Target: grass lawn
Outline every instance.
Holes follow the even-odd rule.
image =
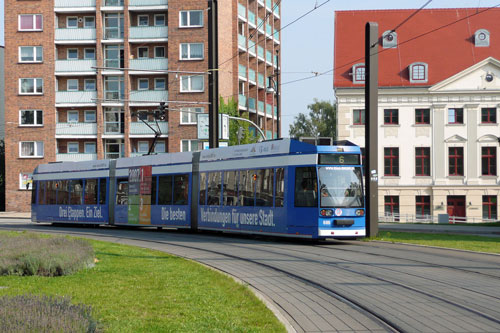
[[[369,239],[376,240],[416,244],[440,247],[481,252],[496,253],[500,253],[500,238],[468,235],[454,235],[446,234],[424,233],[404,232],[380,231],[378,236]]]
[[[284,332],[285,328],[265,306],[247,288],[235,282],[230,278],[192,262],[160,252],[104,242],[90,241],[94,248],[98,262],[94,268],[81,271],[73,275],[60,277],[20,276],[0,276],[0,295],[36,294],[70,296],[73,303],[82,303],[92,306],[94,318],[98,319],[104,332],[222,332]]]

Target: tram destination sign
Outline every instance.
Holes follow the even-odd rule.
[[[319,164],[322,165],[359,165],[360,163],[360,155],[356,154],[319,154]]]

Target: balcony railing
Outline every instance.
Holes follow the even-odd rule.
[[[270,38],[272,36],[273,30],[271,26],[271,25],[266,23],[265,27],[266,31],[266,36],[267,34]]]
[[[259,46],[257,46],[257,56],[263,60],[264,60],[264,51],[263,47]]]
[[[246,21],[246,7],[239,3],[238,4],[238,15],[239,17],[245,19]]]
[[[273,108],[271,104],[267,104],[266,102],[266,114],[270,116],[272,116]]]
[[[279,17],[280,15],[280,6],[279,4],[275,4],[273,12],[276,17]]]
[[[238,102],[239,106],[243,107],[244,108],[248,107],[247,106],[247,97],[245,95],[239,94],[238,98]]]
[[[260,33],[264,33],[264,24],[262,19],[258,17],[257,18],[257,26],[258,30]]]
[[[277,106],[274,106],[274,116],[277,117],[278,117],[278,111]]]
[[[278,41],[280,40],[280,32],[279,30],[273,29],[274,33],[273,31],[273,38]]]
[[[250,40],[248,40],[248,52],[254,56],[256,55],[256,46],[254,41]]]
[[[272,0],[266,0],[266,3],[265,4],[267,9],[271,10],[273,7]]]
[[[272,131],[268,130],[266,130],[266,136],[268,140],[272,139]]]
[[[248,23],[251,24],[256,25],[256,17],[255,13],[249,10],[248,13]]]
[[[91,67],[97,67],[97,60],[56,60],[55,65],[55,72],[89,72],[96,73],[96,69]]]
[[[256,99],[254,98],[248,98],[248,107],[249,111],[255,113],[256,111]]]
[[[264,75],[259,73],[258,76],[258,87],[263,88],[265,88],[265,82],[264,84],[265,78],[264,80]]]
[[[96,41],[96,28],[82,28],[74,29],[62,28],[55,30],[55,40],[58,41]]]
[[[142,122],[131,122],[130,125],[130,135],[153,135],[155,134],[146,124],[141,121]],[[159,128],[162,135],[167,135],[168,133],[168,122],[164,121],[158,121]],[[149,125],[156,130],[158,130],[158,128],[155,122],[148,122]]]
[[[67,153],[61,154],[63,153],[60,153],[56,154],[56,161],[59,162],[83,161],[86,161],[97,160],[97,154],[95,153]]]
[[[166,90],[134,90],[130,92],[130,98],[129,98],[131,102],[144,103],[157,103],[168,100],[168,91]]]
[[[245,36],[238,34],[238,46],[246,50],[247,46],[247,40]]]
[[[136,7],[143,6],[168,6],[168,0],[129,0],[129,7],[132,6],[138,6]]]
[[[102,6],[109,6],[111,7],[124,6],[124,0],[105,0],[102,2]]]
[[[135,26],[130,28],[130,39],[168,39],[168,26],[157,26],[135,27]]]
[[[249,81],[251,81],[255,83],[256,81],[256,72],[254,70],[250,69],[248,71],[248,77]]]
[[[271,65],[273,62],[273,56],[271,52],[266,50],[266,62],[270,63]]]
[[[140,70],[167,70],[168,68],[168,59],[166,58],[151,58],[147,59],[132,59],[130,62],[130,67],[131,69]]]
[[[258,101],[258,106],[257,110],[262,113],[264,113],[265,109],[265,103],[262,101]]]
[[[83,104],[96,103],[97,93],[96,91],[56,91],[56,103],[59,104],[67,103],[74,104]]]
[[[70,135],[74,136],[83,135],[97,135],[97,123],[72,122],[67,123],[56,123],[56,135]]]
[[[247,68],[244,66],[240,64],[239,65],[239,69],[238,73],[239,77],[244,78],[246,79],[247,77]]]
[[[67,8],[76,7],[74,8],[81,7],[96,7],[96,1],[94,0],[55,0],[54,8]]]

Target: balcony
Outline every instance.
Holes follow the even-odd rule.
[[[71,122],[67,123],[56,123],[56,137],[60,137],[62,136],[70,138],[79,137],[88,137],[90,136],[95,137],[97,134],[97,124],[95,123]]]
[[[247,108],[247,97],[245,95],[239,94],[238,97],[238,104],[240,108],[245,109]]]
[[[132,11],[145,11],[160,10],[164,10],[168,9],[168,0],[129,0],[129,10]]]
[[[266,137],[269,141],[270,140],[273,138],[272,135],[272,131],[268,130],[266,130]]]
[[[256,55],[256,46],[254,41],[250,40],[248,40],[248,51],[251,56],[255,57]]]
[[[74,29],[63,28],[59,29],[55,29],[55,44],[96,44],[96,28],[82,28]]]
[[[59,106],[67,105],[72,106],[92,106],[96,105],[97,93],[96,91],[56,91],[56,104],[59,104]]]
[[[146,124],[142,122],[131,122],[130,125],[130,136],[153,136],[154,138],[155,133]],[[168,122],[164,121],[158,121],[159,128],[161,132],[161,135],[168,135]],[[155,122],[148,122],[149,125],[156,130],[158,130],[158,128]]]
[[[101,2],[101,11],[119,11],[123,10],[124,4],[124,0],[104,0],[102,1]]]
[[[280,31],[275,29],[273,29],[273,36],[272,36],[274,41],[276,44],[280,44]]]
[[[256,72],[254,70],[250,69],[248,71],[248,79],[250,83],[251,84],[255,85],[256,83]]]
[[[279,19],[280,17],[280,6],[279,4],[275,4],[273,12],[275,17]]]
[[[248,21],[247,20],[246,11],[246,7],[239,3],[238,4],[238,18],[244,22]]]
[[[135,26],[130,28],[130,42],[151,42],[164,41],[168,41],[168,26],[151,26],[139,27]]]
[[[255,28],[256,26],[256,14],[253,12],[249,10],[248,13],[248,23],[251,27]]]
[[[266,50],[266,61],[271,67],[273,63],[273,56],[271,52]]]
[[[256,99],[254,98],[248,98],[248,108],[249,112],[256,113]]]
[[[264,51],[263,47],[259,46],[257,46],[257,56],[259,60],[264,61]]]
[[[267,116],[272,118],[272,116],[273,108],[271,104],[267,104],[266,102],[266,114]]]
[[[262,19],[258,17],[257,18],[257,26],[258,32],[262,33],[263,35],[264,31],[264,23]]]
[[[273,30],[273,29],[270,24],[266,23],[265,26],[266,37],[268,38],[272,38]]]
[[[56,60],[55,65],[55,69],[56,75],[96,75],[97,72],[95,68],[91,68],[97,66],[97,60]]]
[[[69,12],[73,13],[78,12],[96,12],[96,0],[55,0],[54,7],[54,12]]]
[[[274,106],[274,117],[277,118],[278,116],[278,111],[277,106]]]
[[[239,68],[238,75],[240,80],[245,81],[247,80],[247,68],[244,66],[240,64],[239,63]]]
[[[240,50],[245,51],[247,50],[247,40],[245,36],[238,34],[238,46]]]
[[[146,58],[144,59],[134,59],[130,60],[130,66],[131,70],[140,70],[140,72],[130,72],[130,74],[148,74],[144,72],[149,70],[153,71],[164,70],[168,70],[168,58]],[[157,73],[160,74],[167,74],[165,73]]]
[[[263,115],[265,111],[265,103],[262,101],[258,101],[258,105],[257,109],[259,113]]]
[[[168,99],[168,90],[134,90],[130,92],[130,105],[135,106],[147,106],[145,105],[157,106],[161,102],[166,102]]]
[[[257,76],[258,76],[258,80],[257,83],[259,88],[265,88],[265,82],[264,75],[259,73]]]
[[[60,153],[56,154],[56,161],[59,162],[70,162],[74,161],[75,162],[82,161],[86,161],[97,160],[97,154],[95,153],[69,153],[59,154]]]

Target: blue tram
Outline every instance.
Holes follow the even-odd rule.
[[[117,225],[183,228],[318,239],[333,238],[355,238],[365,236],[365,215],[360,148],[348,142],[337,143],[333,146],[316,146],[290,139],[283,139],[253,144],[206,150],[199,152],[190,152],[154,155],[113,160],[55,163],[37,166],[33,175],[32,208],[32,222]]]

